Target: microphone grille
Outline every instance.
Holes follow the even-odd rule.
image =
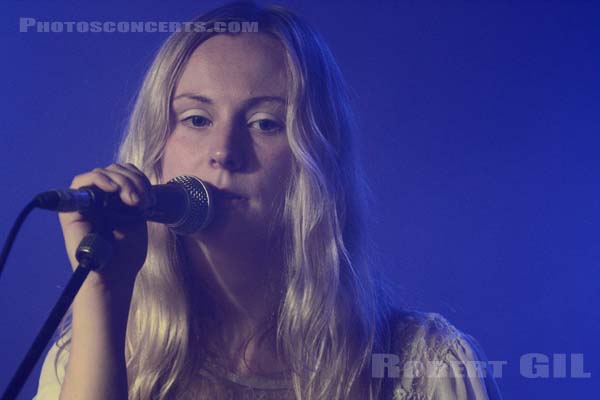
[[[176,234],[191,234],[203,230],[212,221],[212,214],[213,204],[209,187],[205,183],[195,176],[177,176],[169,181],[169,183],[175,183],[184,188],[188,198],[188,205],[185,216],[177,223],[169,226]]]

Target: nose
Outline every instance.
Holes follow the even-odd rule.
[[[210,148],[209,159],[210,166],[217,169],[221,168],[231,171],[237,171],[241,169],[244,163],[243,138],[243,130],[232,123],[222,127],[224,129],[219,129],[213,132]]]
[[[221,168],[226,169],[232,171],[236,171],[240,169],[240,163],[237,157],[235,157],[230,151],[225,150],[221,151],[216,151],[212,154],[210,162],[213,168]]]

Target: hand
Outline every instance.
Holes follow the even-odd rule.
[[[91,280],[107,289],[120,287],[131,289],[136,277],[146,258],[148,240],[146,221],[141,221],[116,229],[112,232],[115,239],[112,258],[108,265],[98,271],[93,271],[86,279]],[[151,185],[147,177],[136,167],[132,164],[118,164],[114,163],[105,168],[96,168],[89,172],[78,175],[73,179],[70,188],[78,189],[84,186],[94,185],[105,192],[119,192],[121,201],[126,205],[144,207],[150,203],[149,192]],[[69,213],[60,213],[59,217],[69,259],[73,269],[79,264],[74,255],[80,242],[86,234],[90,232],[92,227],[90,221],[76,211]]]

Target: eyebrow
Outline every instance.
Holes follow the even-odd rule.
[[[261,103],[279,103],[285,106],[286,102],[284,98],[277,96],[259,96],[246,99],[243,103],[244,107],[247,108],[254,106]],[[201,95],[195,94],[184,93],[174,97],[173,101],[175,101],[184,98],[194,100],[203,103],[211,105],[215,104],[214,100],[207,97]]]

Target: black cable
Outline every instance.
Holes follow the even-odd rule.
[[[44,351],[65,314],[69,308],[87,276],[91,270],[95,270],[107,264],[112,256],[114,239],[111,229],[99,227],[86,235],[81,241],[77,248],[76,255],[79,265],[75,270],[57,302],[45,322],[2,396],[0,400],[15,400]]]
[[[35,339],[26,355],[22,361],[0,400],[15,400],[44,351],[65,314],[69,308],[90,270],[80,265],[75,270],[57,302]]]
[[[16,237],[20,228],[27,217],[34,208],[36,208],[38,203],[36,198],[26,205],[24,209],[20,213],[14,223],[4,244],[2,251],[0,255],[0,276],[1,276],[7,259]]]
[[[39,332],[4,393],[2,395],[1,400],[15,400],[26,381],[51,339],[54,333],[73,301],[89,272],[108,263],[112,255],[112,245],[114,240],[110,226],[100,219],[92,223],[95,228],[82,239],[77,249],[76,255],[79,265],[74,272],[56,304]],[[6,240],[0,255],[0,276],[3,270],[10,251],[21,226],[33,209],[45,205],[40,200],[39,194],[32,201],[28,203],[18,216],[13,225]]]

